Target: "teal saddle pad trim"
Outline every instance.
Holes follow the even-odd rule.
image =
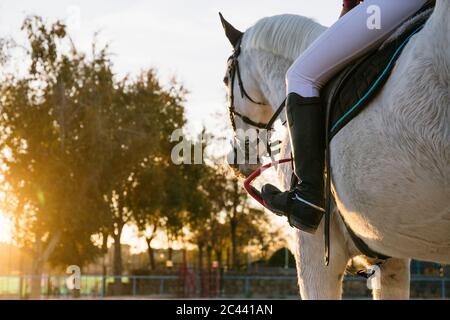
[[[406,26],[399,26],[406,29],[394,39],[386,42],[379,48],[371,51],[345,68],[330,81],[321,92],[326,107],[327,129],[327,140],[331,141],[334,136],[346,125],[362,111],[369,103],[383,88],[395,66],[395,64],[406,46],[414,35],[417,35],[424,27],[433,10],[429,9],[419,11],[415,19]]]
[[[403,49],[412,37],[422,29],[424,25],[422,25],[413,32],[397,49],[385,68],[381,74],[376,80],[363,97],[354,105],[340,118],[334,123],[331,129],[331,132],[334,133],[334,132],[344,120],[348,118],[358,107],[362,106],[367,99],[372,96],[373,92],[382,84],[382,80],[387,77],[394,66],[394,64],[400,55]]]

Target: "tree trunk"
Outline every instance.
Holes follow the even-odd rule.
[[[31,289],[30,298],[34,300],[40,299],[41,295],[41,287],[42,273],[43,269],[42,262],[40,256],[35,256],[32,263],[32,270]]]
[[[121,295],[122,291],[122,283],[121,279],[122,271],[122,259],[121,244],[120,240],[123,227],[124,226],[120,226],[117,230],[117,234],[113,234],[114,244],[113,269],[113,275],[115,276],[114,281],[114,295]]]
[[[33,252],[32,272],[31,289],[31,299],[40,299],[41,293],[41,283],[43,268],[50,255],[54,250],[59,241],[61,235],[58,231],[50,240],[43,251],[43,244],[38,235],[35,245],[35,249]]]
[[[30,298],[34,300],[40,299],[41,291],[42,266],[42,259],[41,261],[42,255],[42,242],[38,234],[35,244],[34,242],[34,248],[32,257],[31,276],[32,274],[31,283],[31,289]]]
[[[153,238],[146,238],[147,246],[148,246],[147,250],[149,258],[149,262],[150,270],[154,271],[156,268],[155,261],[154,250],[151,245]]]
[[[208,269],[211,269],[212,265],[212,248],[209,244],[207,247],[207,263]]]
[[[183,266],[186,267],[187,267],[187,250],[188,249],[184,248],[182,250],[182,256]]]
[[[202,242],[198,242],[197,244],[198,248],[198,266],[199,284],[199,292],[201,297],[205,296],[204,295],[204,283],[203,264],[203,244]]]
[[[114,255],[113,268],[113,272],[114,276],[121,276],[122,274],[122,256],[120,239],[120,235],[118,236],[114,236]],[[116,278],[116,280],[121,280],[117,278]]]
[[[197,244],[198,248],[198,270],[201,271],[203,267],[203,243],[199,243]]]
[[[222,266],[222,249],[216,249],[215,251],[216,259],[218,263],[218,268],[221,268]]]
[[[237,180],[234,180],[233,185],[234,187],[232,215],[230,218],[231,245],[231,268],[235,270],[239,268],[238,254],[237,249],[237,237],[238,215],[238,211],[239,201],[239,189],[240,187]]]
[[[238,255],[237,250],[237,222],[235,219],[231,219],[230,223],[231,235],[231,268],[234,269],[238,269],[239,267]]]
[[[171,261],[172,261],[173,255],[173,249],[171,245],[168,247],[168,260]]]
[[[208,296],[210,296],[212,292],[213,277],[212,276],[212,249],[211,245],[207,245],[207,249],[206,247],[207,253],[207,280],[208,278],[207,284],[207,288]]]
[[[218,279],[217,283],[218,285],[217,290],[217,294],[222,297],[224,285],[223,274],[224,274],[223,261],[223,247],[220,247],[220,249],[216,249],[215,251],[216,257],[217,263],[218,261],[218,266],[217,270],[218,274]]]

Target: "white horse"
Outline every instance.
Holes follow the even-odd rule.
[[[353,120],[336,135],[331,144],[332,188],[341,217],[334,211],[331,222],[331,249],[330,266],[326,267],[323,261],[323,223],[314,235],[295,231],[297,247],[295,251],[300,292],[303,299],[339,299],[342,295],[342,280],[347,265],[352,258],[360,254],[349,237],[342,220],[373,250],[392,257],[381,268],[381,290],[374,291],[374,299],[409,299],[409,264],[411,258],[442,263],[450,263],[450,38],[450,0],[437,0],[435,10],[423,29],[411,39],[405,48],[382,92]],[[291,64],[326,28],[308,18],[292,15],[282,15],[262,19],[244,33],[239,59],[242,81],[248,94],[256,101],[262,101],[265,105],[257,105],[240,95],[237,81],[228,91],[234,90],[234,104],[237,112],[256,122],[267,123],[277,107],[285,97],[285,74]],[[290,165],[279,168],[280,183],[288,189],[291,175]],[[239,166],[239,171],[246,175],[256,167],[245,164]],[[236,127],[246,130],[252,128],[237,116]],[[287,134],[284,139],[284,155],[289,158],[290,150]]]

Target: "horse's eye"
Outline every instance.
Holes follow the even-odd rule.
[[[228,86],[229,80],[228,76],[225,76],[223,80],[224,84],[227,86]]]

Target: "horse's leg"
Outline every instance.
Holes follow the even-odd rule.
[[[346,266],[350,258],[343,233],[338,224],[338,220],[335,217],[331,222],[331,253],[329,266],[325,266],[324,261],[323,221],[314,235],[308,234],[300,231],[296,231],[296,239],[297,247],[295,251],[296,257],[298,278],[300,293],[302,299],[320,299],[325,300],[342,298],[342,282]],[[332,215],[336,217],[337,213]]]
[[[405,300],[410,298],[410,259],[404,259],[390,258],[380,267],[381,283],[381,290],[373,290],[373,298],[377,300]]]

